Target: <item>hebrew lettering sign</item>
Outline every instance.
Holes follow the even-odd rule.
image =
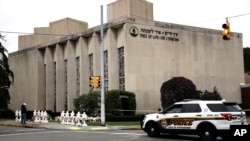
[[[138,36],[140,38],[156,40],[160,40],[175,41],[179,41],[179,34],[180,33],[171,31],[165,30],[167,29],[162,30],[151,28],[138,28],[134,26],[132,26],[129,30],[130,34],[132,37],[136,37]]]

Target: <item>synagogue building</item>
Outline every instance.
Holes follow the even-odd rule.
[[[191,80],[196,85],[197,90],[206,91],[204,90],[213,91],[215,86],[223,98],[229,101],[233,101],[241,103],[241,90],[240,83],[244,83],[243,49],[241,33],[231,33],[231,40],[222,40],[221,31],[210,29],[176,24],[163,21],[154,21],[153,14],[153,4],[145,0],[118,0],[107,5],[107,21],[104,25],[104,73],[105,91],[118,89],[132,92],[136,94],[137,112],[143,112],[149,110],[156,110],[161,107],[161,99],[160,88],[163,83],[174,77],[182,76]],[[65,110],[74,110],[73,100],[79,95],[86,94],[93,89],[89,86],[89,76],[101,76],[100,37],[101,26],[89,27],[87,22],[77,20],[70,18],[65,18],[57,21],[50,22],[48,27],[40,27],[34,28],[34,34],[30,35],[23,35],[19,36],[19,42],[18,51],[9,54],[9,59],[10,69],[15,73],[15,80],[14,85],[10,87],[11,101],[9,107],[14,110],[19,109],[23,102],[27,103],[28,110],[43,110],[45,106],[47,110],[58,112]]]

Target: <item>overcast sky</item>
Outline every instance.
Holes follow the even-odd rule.
[[[4,31],[11,32],[18,32],[33,33],[33,27],[48,27],[50,22],[54,21],[68,17],[83,21],[88,22],[89,28],[100,24],[100,5],[104,5],[104,23],[108,22],[106,16],[107,15],[106,8],[109,3],[116,1],[117,0],[0,0],[0,33],[6,36],[6,42],[0,42],[11,52],[17,51],[18,47],[18,35],[22,35],[15,33],[7,33]],[[243,47],[250,47],[250,0],[146,0],[153,3],[154,15],[154,20],[158,21],[181,24],[185,25],[222,30],[222,24],[226,22],[225,18],[229,17],[229,21],[231,26],[231,31],[236,32],[243,33]]]

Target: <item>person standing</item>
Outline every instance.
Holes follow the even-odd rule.
[[[21,124],[26,124],[26,116],[27,112],[26,105],[28,104],[24,103],[23,103],[21,107]]]

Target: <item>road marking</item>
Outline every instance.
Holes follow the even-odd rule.
[[[93,127],[95,128],[91,128],[91,130],[105,130],[110,128],[107,127]]]
[[[69,127],[70,130],[80,130],[82,128],[76,127]]]

